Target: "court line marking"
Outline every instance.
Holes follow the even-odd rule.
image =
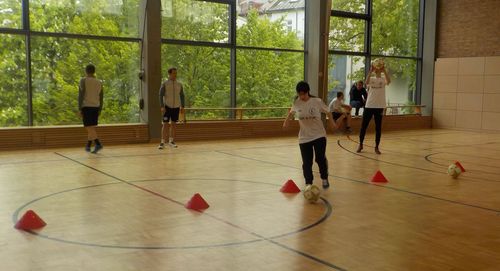
[[[51,236],[34,231],[27,231],[33,234],[44,238],[65,243],[96,247],[111,248],[136,249],[186,249],[201,248],[220,247],[237,245],[241,245],[263,241],[264,239],[258,239],[245,241],[224,243],[220,244],[189,246],[130,246],[110,245],[90,243],[86,242],[69,240]],[[52,193],[32,200],[19,207],[14,213],[12,217],[13,222],[17,223],[19,217],[19,213],[30,205],[41,200],[61,194],[69,192],[91,188],[119,184],[123,183],[119,181],[101,184],[97,184],[68,189]],[[272,183],[253,181],[248,180],[205,178],[162,178],[160,179],[150,179],[134,180],[129,182],[149,182],[172,181],[218,181],[251,183],[263,185],[269,185],[275,187],[280,187],[280,185]],[[332,214],[332,208],[330,203],[326,199],[321,198],[325,206],[326,206],[325,211],[319,219],[310,224],[293,231],[275,235],[266,238],[272,239],[276,239],[296,234],[312,228],[324,222]]]
[[[442,198],[426,194],[411,191],[386,185],[382,185],[376,184],[366,181],[359,180],[341,176],[329,174],[329,176],[349,181],[367,185],[372,185],[378,187],[406,193],[426,198],[437,200],[460,205],[468,207],[476,208],[482,210],[490,212],[494,212],[500,215],[500,210],[480,206]],[[233,154],[229,153],[221,152],[227,155],[260,162],[270,164],[301,170],[301,168],[283,164],[258,159],[250,157],[243,156],[238,154]],[[373,160],[377,160],[369,157],[365,157]]]
[[[304,252],[292,248],[247,229],[225,220],[221,219],[216,216],[206,212],[199,212],[221,222],[255,236],[287,250],[293,252],[316,262],[324,265],[331,268],[342,271],[347,270],[332,263],[326,261]],[[178,201],[169,198],[165,196],[153,191],[132,183],[93,167],[66,156],[57,152],[54,152],[55,154],[95,171],[119,181],[159,197],[180,205],[184,207],[184,204]],[[324,203],[329,203],[325,198],[321,198]],[[34,233],[31,231],[26,231],[32,234]],[[330,211],[329,215],[332,213]]]
[[[439,154],[449,154],[446,152],[436,152],[438,153],[433,153],[429,154],[424,157],[426,161],[440,166],[448,168],[447,167],[450,165],[442,164],[432,160],[430,157]],[[496,175],[500,174],[500,172],[490,172],[482,170],[471,169],[467,169],[467,172],[474,172],[481,173],[485,174]],[[500,167],[490,166],[488,166],[488,167],[496,169],[500,169]],[[437,158],[435,159],[442,160],[447,160],[449,159],[441,158]],[[467,164],[477,165],[479,165],[475,163],[469,163]]]
[[[206,153],[218,151],[226,151],[237,150],[250,149],[271,148],[275,148],[295,146],[295,144],[284,144],[282,145],[275,145],[263,146],[265,145],[258,146],[237,148],[225,149],[203,150],[194,151],[178,152],[149,153],[141,154],[135,154],[113,155],[102,155],[102,154],[83,157],[77,158],[77,160],[84,159],[104,159],[126,157],[124,158],[130,157],[153,156],[174,155],[178,154],[195,153]],[[12,162],[0,162],[0,166],[4,165],[15,164],[41,163],[46,162],[58,162],[66,160],[64,159],[44,160],[16,161]],[[446,132],[441,132],[419,134],[417,133],[408,135],[411,136],[439,135],[452,134],[457,134],[454,132]],[[396,136],[387,136],[383,139],[398,139],[406,137],[394,135]],[[291,136],[289,137],[280,137],[283,138],[296,138]],[[153,145],[151,144],[135,144],[138,145]],[[411,131],[419,131],[417,130],[408,130]],[[113,145],[116,146],[123,146],[121,145]],[[156,150],[156,147],[151,148]]]
[[[431,169],[423,168],[401,164],[393,162],[377,159],[357,153],[354,152],[349,150],[340,143],[341,139],[340,138],[337,142],[337,143],[341,148],[350,153],[364,158],[393,165],[403,167],[420,170],[428,172],[431,172],[439,174],[443,174],[447,175],[447,173],[443,170],[444,171],[439,171]],[[490,182],[498,183],[500,181],[496,180],[487,179],[478,177],[471,178],[469,177],[462,177],[461,180],[477,182],[479,181]],[[406,154],[404,153],[399,152],[395,152],[388,150],[386,150],[387,152],[391,153]],[[360,143],[352,139],[348,136],[348,140],[349,140],[358,144]],[[420,157],[418,158],[422,158],[422,156],[420,155],[414,155]],[[365,145],[363,146],[371,146],[369,145],[363,144]],[[434,163],[435,164],[441,166],[443,166],[442,165]],[[446,169],[449,166],[445,166]]]

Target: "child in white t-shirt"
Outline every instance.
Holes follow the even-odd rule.
[[[329,123],[332,130],[337,128],[329,109],[323,101],[319,98],[314,97],[310,95],[310,88],[307,82],[302,81],[297,84],[296,89],[298,96],[295,101],[283,124],[284,129],[288,127],[288,122],[296,113],[298,118],[300,127],[299,138],[299,144],[303,163],[302,167],[306,185],[311,185],[313,182],[313,175],[312,168],[314,155],[316,157],[316,161],[319,167],[322,181],[322,185],[324,189],[329,188],[328,174],[328,162],[326,156],[326,132],[321,117],[321,113],[327,114]]]
[[[351,127],[351,111],[352,107],[351,106],[344,103],[344,95],[342,92],[338,92],[336,98],[332,100],[330,104],[329,105],[329,109],[338,127],[340,127],[340,125],[345,119],[346,123],[346,132],[348,133],[352,132]]]

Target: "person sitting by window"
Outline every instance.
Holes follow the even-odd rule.
[[[351,127],[351,111],[352,107],[351,106],[344,103],[344,95],[342,92],[338,92],[336,98],[332,100],[330,104],[329,105],[329,109],[333,116],[335,122],[338,127],[340,127],[340,125],[345,118],[346,121],[346,132],[350,133],[351,132],[352,132],[350,125]]]
[[[350,96],[350,104],[354,109],[355,107],[355,116],[358,117],[359,115],[359,109],[365,106],[366,101],[367,97],[367,92],[363,85],[363,81],[361,80],[355,83],[352,87],[349,94]]]

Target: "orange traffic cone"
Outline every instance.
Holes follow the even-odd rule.
[[[28,210],[15,225],[16,230],[17,229],[25,230],[29,230],[38,229],[44,227],[46,224],[34,211],[30,210]]]
[[[464,172],[466,171],[464,167],[463,167],[459,161],[455,161],[455,165],[460,168],[461,171]]]
[[[388,181],[379,169],[372,178],[371,181],[371,182],[380,183],[387,183]]]
[[[287,193],[300,193],[301,191],[299,187],[295,184],[293,180],[290,179],[281,187],[280,192]]]
[[[192,196],[192,198],[186,203],[185,207],[188,209],[191,209],[199,211],[209,208],[209,206],[208,204],[202,197],[199,193],[197,193]]]

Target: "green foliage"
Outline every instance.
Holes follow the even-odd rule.
[[[0,28],[20,28],[22,25],[22,21],[21,17],[22,11],[22,0],[0,0]]]
[[[332,1],[332,9],[350,12],[361,13],[365,13],[365,6],[366,0],[336,0]]]
[[[372,44],[371,49],[373,55],[402,56],[417,57],[419,7],[419,0],[373,0],[372,35]],[[330,49],[352,51],[358,52],[363,51],[364,35],[364,20],[358,19],[334,18],[331,19],[330,29]],[[416,60],[390,58],[388,57],[384,59],[393,80],[399,79],[408,82],[407,89],[409,94],[415,92],[416,86]],[[364,9],[360,8],[364,1],[341,0],[333,2],[333,9],[364,13]],[[348,79],[356,79],[365,78],[364,69],[353,70]],[[331,80],[329,86],[330,90],[334,88],[338,82]],[[335,69],[335,63],[331,61],[328,66],[330,70]],[[356,57],[353,56],[353,62],[356,63]]]
[[[237,75],[237,103],[239,107],[281,107],[290,105],[295,92],[294,93],[295,84],[303,78],[304,57],[302,53],[286,52],[263,50],[241,49],[237,51],[237,64],[236,69]],[[238,29],[237,43],[255,47],[259,46],[268,47],[300,49],[302,45],[300,41],[293,32],[284,32],[283,27],[282,20],[278,20],[273,22],[266,17],[259,17],[256,11],[251,11],[247,17],[247,23]],[[244,115],[252,116],[267,117],[273,116],[273,112],[265,112],[255,111]],[[282,114],[278,110],[275,114]]]
[[[236,52],[237,96],[237,107],[274,107],[289,106],[293,97],[295,84],[303,78],[303,53],[285,52],[266,50],[240,49]],[[179,80],[183,83],[186,94],[186,106],[194,108],[219,108],[230,107],[230,49],[196,46],[162,45],[162,65],[163,73],[166,78],[168,68],[172,66],[177,67]],[[162,30],[163,37],[200,40],[205,41],[223,40],[227,35],[227,23],[223,21],[227,16],[227,8],[223,5],[210,6],[209,14],[214,14],[220,19],[189,16],[181,11],[189,6],[194,1],[186,1],[182,7],[183,1],[175,1],[173,12],[178,11],[181,15],[162,19],[165,26]],[[244,44],[248,46],[298,49],[302,49],[302,41],[297,38],[296,33],[284,31],[282,20],[272,21],[266,17],[261,16],[253,9],[246,17],[246,23],[237,30],[237,44]],[[190,113],[189,118],[194,119],[225,119],[230,114],[229,110],[215,110],[211,111],[198,111]],[[276,110],[274,111],[246,111],[244,115],[249,118],[261,118],[283,116],[283,112]]]
[[[82,123],[78,114],[77,98],[78,94],[78,81],[85,75],[84,68],[89,62],[97,66],[97,77],[103,80],[104,88],[104,107],[101,117],[101,123],[117,123],[138,122],[138,80],[136,75],[139,67],[139,43],[111,41],[105,41],[44,37],[32,35],[31,43],[32,89],[33,121],[34,125],[48,125],[77,124]],[[123,1],[123,5],[112,5],[116,1],[102,0],[68,1],[46,0],[32,0],[30,4],[30,21],[32,30],[41,31],[114,36],[138,36],[138,0]],[[0,66],[3,72],[0,76],[0,125],[5,126],[27,125],[26,62],[24,36],[1,35],[2,39]]]
[[[1,42],[0,53],[0,113],[0,127],[15,126],[23,126],[28,124],[27,105],[27,91],[26,68],[26,61],[24,41],[24,36],[20,35],[0,35]]]

